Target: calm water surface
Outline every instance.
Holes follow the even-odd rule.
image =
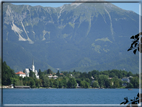
[[[139,89],[127,90],[129,89],[3,89],[3,104],[120,104],[123,100],[124,102],[124,97],[128,97],[128,98],[132,99],[136,96],[139,91]]]

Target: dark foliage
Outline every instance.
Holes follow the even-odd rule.
[[[52,74],[54,72],[50,69],[47,69],[47,74]]]
[[[141,32],[137,34],[132,36],[130,39],[133,39],[133,41],[130,47],[127,51],[133,50],[133,52],[135,55],[137,51],[138,51],[142,53],[142,37],[141,39],[142,32]],[[140,41],[139,42],[139,40],[140,40]],[[140,50],[140,48],[141,48],[141,49]]]
[[[13,82],[11,80],[12,78],[16,78],[16,76],[14,70],[13,70],[7,65],[5,61],[4,61],[2,65],[3,66],[2,71],[2,84],[5,85],[9,85]]]
[[[135,96],[133,100],[132,98],[129,102],[128,97],[125,97],[124,100],[126,100],[119,105],[123,104],[126,105],[124,104],[128,104],[127,107],[130,107],[132,104],[132,107],[138,107],[137,103],[138,105],[140,101],[141,103],[142,101],[142,93],[141,96],[138,92],[136,99]]]

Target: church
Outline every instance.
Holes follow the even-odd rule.
[[[29,76],[30,71],[33,71],[34,72],[37,79],[39,79],[39,76],[37,70],[35,70],[34,62],[33,60],[32,68],[31,69],[27,68],[26,67],[24,71],[26,75],[26,77],[30,77]]]

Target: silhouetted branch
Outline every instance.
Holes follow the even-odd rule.
[[[130,106],[134,107],[138,107],[139,102],[142,102],[142,94],[139,94],[138,92],[136,99],[135,96],[133,100],[132,98],[129,102],[128,97],[125,97],[124,100],[126,100],[119,105],[123,104],[126,105],[124,104],[128,104],[127,107],[132,107]]]
[[[133,50],[133,53],[136,54],[137,51],[141,52],[142,53],[142,37],[141,36],[142,35],[142,32],[139,33],[135,35],[133,35],[130,39],[133,39],[133,41],[129,49],[127,51]],[[140,38],[140,41],[139,41],[139,38]],[[140,47],[141,47],[141,50]],[[133,49],[134,49],[134,50]]]

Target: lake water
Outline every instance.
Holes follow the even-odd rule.
[[[120,104],[123,100],[124,102],[124,97],[128,97],[128,99],[132,99],[137,96],[137,94],[139,91],[139,89],[127,90],[129,89],[3,89],[3,104]]]

